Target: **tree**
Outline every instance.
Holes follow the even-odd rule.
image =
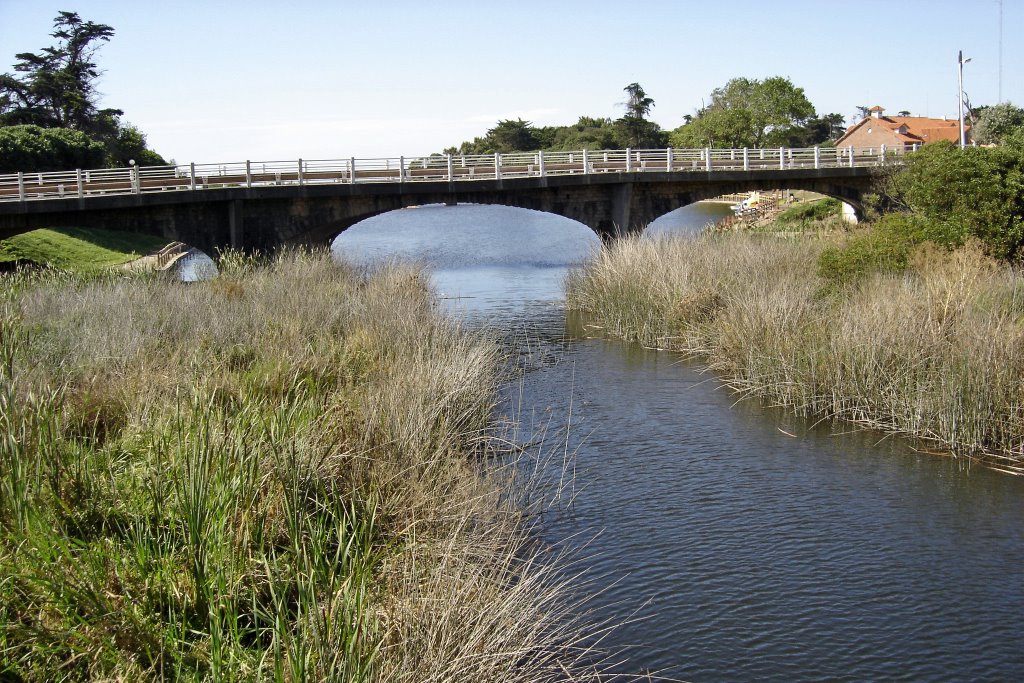
[[[499,120],[496,126],[488,131],[486,138],[490,142],[488,152],[496,152],[503,153],[519,151],[532,151],[540,148],[538,137],[532,123],[520,118],[516,120]]]
[[[906,163],[893,177],[888,192],[897,203],[922,219],[923,238],[948,246],[957,246],[971,236],[981,239],[991,255],[1001,258],[1019,257],[1024,246],[1024,151],[1011,145],[994,148],[970,147],[962,150],[946,140],[926,145],[919,151],[908,157]]]
[[[56,45],[44,48],[37,53],[28,52],[16,54],[15,73],[0,74],[0,127],[30,124],[49,129],[66,129],[80,132],[102,143],[107,150],[106,164],[123,166],[128,160],[123,156],[126,150],[132,149],[130,158],[151,163],[164,163],[161,157],[145,147],[145,136],[134,126],[121,124],[122,110],[110,108],[99,109],[96,84],[100,71],[94,59],[98,49],[114,35],[112,26],[83,20],[76,12],[61,11],[54,20],[54,30],[50,35],[58,40]]]
[[[116,137],[109,139],[107,146],[107,155],[109,163],[115,167],[127,167],[134,160],[136,164],[145,166],[154,165],[163,165],[167,163],[160,155],[148,148],[146,136],[139,128],[127,122],[119,127]]]
[[[103,165],[106,154],[105,145],[90,138],[80,131],[63,128],[44,128],[33,125],[0,126],[0,173],[51,171],[78,168],[95,168]]]
[[[634,82],[626,86],[624,90],[628,95],[628,99],[625,104],[626,110],[626,116],[641,119],[646,117],[650,112],[654,105],[654,99],[648,96],[639,83]]]
[[[95,43],[109,41],[115,30],[108,25],[82,21],[77,13],[62,11],[55,19],[53,37],[59,39],[56,46],[44,48],[38,53],[21,53],[16,55],[15,71],[24,74],[20,77],[9,74],[0,77],[1,100],[0,123],[34,123],[55,128],[69,128],[89,133],[98,113],[95,82],[100,73],[93,58],[99,46]]]
[[[972,127],[971,134],[973,139],[980,144],[1002,144],[1007,137],[1016,131],[1024,129],[1024,109],[1015,106],[1008,102],[982,108],[979,107],[978,116]]]
[[[635,82],[623,88],[629,98],[624,104],[626,111],[625,115],[616,122],[619,129],[620,145],[633,148],[657,148],[665,146],[666,139],[659,125],[646,119],[654,105],[654,99],[649,97],[640,84]]]
[[[753,147],[770,146],[785,143],[801,127],[805,126],[815,115],[814,107],[806,97],[802,88],[794,86],[788,78],[773,77],[761,81],[754,79],[736,78],[712,92],[710,103],[698,111],[691,121],[672,132],[671,140],[673,145],[683,147]]]
[[[810,147],[834,142],[845,132],[844,117],[836,112],[819,117],[813,117],[801,125],[782,128],[772,133],[772,143],[788,147]]]
[[[618,139],[619,131],[614,122],[609,118],[597,118],[585,116],[581,116],[575,125],[553,127],[553,134],[550,144],[545,146],[545,149],[568,151],[585,149],[591,150],[613,149],[619,146]]]

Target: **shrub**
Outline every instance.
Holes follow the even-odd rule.
[[[1004,259],[1018,256],[1024,244],[1024,152],[1012,146],[1000,148],[969,148],[962,150],[947,142],[937,142],[908,157],[906,166],[892,177],[890,191],[893,197],[912,212],[927,220],[927,238],[949,247],[961,246],[971,236],[980,238],[990,255]]]
[[[95,168],[104,166],[106,152],[103,144],[90,138],[80,131],[62,128],[44,128],[34,125],[0,126],[0,173],[11,173],[20,171],[33,172],[68,170],[79,168]]]
[[[971,131],[972,136],[979,144],[1002,144],[1008,136],[1024,129],[1024,110],[1006,101],[986,108],[980,114]]]
[[[829,197],[820,201],[801,203],[795,205],[785,210],[778,216],[778,220],[789,222],[796,221],[805,222],[822,220],[841,214],[841,202],[837,199]]]
[[[851,283],[872,272],[881,271],[899,272],[905,269],[910,255],[915,246],[926,240],[931,226],[922,218],[909,214],[888,214],[873,225],[871,230],[854,236],[843,245],[826,247],[818,258],[818,275],[831,283],[842,285]]]

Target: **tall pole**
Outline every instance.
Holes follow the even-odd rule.
[[[963,66],[965,62],[962,55],[962,51],[958,51],[958,69],[959,91],[958,103],[959,113],[960,148],[966,147],[966,142],[964,120],[963,91]]]
[[[998,97],[997,102],[1002,103],[1002,88],[1003,66],[1003,0],[999,0],[999,57],[998,80]]]

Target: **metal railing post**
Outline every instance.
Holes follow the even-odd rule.
[[[448,154],[447,157],[447,178],[449,182],[454,181],[453,174],[453,162],[452,155]]]
[[[192,191],[196,190],[195,162],[190,162],[190,188]]]
[[[246,160],[245,164],[246,188],[252,188],[251,164],[250,160]]]
[[[405,179],[404,176],[405,160],[405,156],[399,156],[399,162],[398,175],[399,183],[403,183]]]
[[[668,147],[666,151],[667,157],[667,172],[672,172],[673,168],[673,151],[671,147]]]
[[[820,147],[816,146],[814,148],[814,168],[819,170],[821,160]]]
[[[743,171],[750,171],[749,158],[749,149],[745,147],[743,149]]]
[[[84,197],[84,188],[82,170],[80,169],[76,169],[76,173],[77,195],[80,199]]]
[[[854,167],[854,149],[852,145],[848,147],[849,153],[849,167]]]
[[[495,180],[501,180],[501,163],[500,154],[496,152],[494,155],[494,164]]]
[[[303,162],[301,158],[298,161],[298,183],[301,187],[304,183],[303,170]]]
[[[25,201],[24,172],[18,172],[17,176],[17,180],[19,201]]]
[[[539,175],[541,178],[545,177],[546,173],[544,154],[543,150],[538,151],[538,157]]]
[[[779,169],[784,171],[785,167],[785,149],[781,147],[779,149]]]
[[[356,184],[356,177],[355,158],[350,156],[349,163],[349,180],[350,184]]]
[[[589,167],[588,154],[585,148],[582,153],[583,155],[583,172],[585,175],[590,173]]]
[[[708,173],[712,170],[711,149],[709,148],[704,148],[705,164],[705,169]]]
[[[626,162],[625,169],[626,173],[631,172],[632,168],[631,159],[631,149],[627,147],[626,152]]]
[[[880,159],[881,165],[885,166],[886,160],[886,147],[883,143],[880,148]]]

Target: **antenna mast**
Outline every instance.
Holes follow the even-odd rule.
[[[999,51],[998,74],[998,97],[997,102],[1002,103],[1002,86],[1003,64],[1003,0],[999,0]]]

